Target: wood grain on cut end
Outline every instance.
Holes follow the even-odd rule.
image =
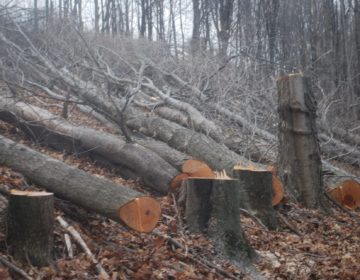
[[[360,205],[360,183],[355,180],[346,180],[336,187],[328,191],[329,195],[342,205],[347,208],[353,210],[359,207]]]
[[[284,196],[284,189],[283,185],[281,181],[278,177],[273,174],[272,177],[272,192],[273,190],[272,205],[274,206],[278,205],[282,200]]]
[[[154,199],[150,197],[140,197],[131,201],[119,208],[119,216],[122,221],[129,227],[137,231],[142,232],[151,232],[155,227],[160,218],[161,212],[160,204]]]
[[[187,179],[189,176],[189,175],[185,173],[181,173],[179,174],[175,177],[173,179],[171,183],[171,186],[170,191],[174,191],[180,188],[182,184],[183,180]]]
[[[199,160],[193,159],[189,159],[184,162],[182,166],[182,172],[187,174],[191,177],[201,177],[214,178],[215,176],[214,171],[204,162]]]

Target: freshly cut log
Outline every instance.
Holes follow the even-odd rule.
[[[183,162],[181,169],[182,173],[176,176],[173,180],[171,184],[172,184],[172,189],[174,190],[179,189],[182,184],[183,181],[188,178],[215,178],[215,172],[205,163],[201,161],[193,159],[189,159]]]
[[[10,251],[14,258],[20,261],[25,262],[29,261],[33,266],[46,266],[52,263],[53,249],[54,206],[54,198],[53,193],[43,192],[32,192],[12,190],[9,197],[8,216],[8,230],[7,241]]]
[[[244,208],[249,211],[261,220],[265,226],[266,226],[270,229],[275,230],[277,227],[277,220],[275,211],[272,205],[272,200],[273,196],[272,191],[272,180],[273,174],[269,171],[262,171],[252,170],[234,169],[234,178],[239,179],[240,195],[240,204],[241,208]]]
[[[240,214],[239,209],[239,191],[238,180],[232,179],[196,178],[190,178],[186,180],[185,187],[181,189],[181,198],[185,206],[185,218],[188,229],[192,232],[200,232],[205,233],[214,240],[218,253],[223,254],[227,257],[233,260],[238,261],[248,262],[254,258],[255,254],[253,250],[250,246],[241,227],[239,218]]]
[[[317,137],[316,116],[316,102],[313,94],[311,90],[311,82],[309,78],[305,78],[302,74],[291,74],[278,79],[277,84],[278,91],[279,117],[279,166],[280,176],[287,190],[294,198],[305,206],[311,208],[324,208],[323,182],[321,174],[321,161],[319,141]]]
[[[0,119],[19,126],[39,143],[45,144],[62,151],[65,149],[71,152],[78,152],[87,153],[90,155],[98,155],[102,158],[120,167],[119,171],[123,166],[124,172],[129,170],[138,177],[142,178],[145,184],[159,192],[165,194],[168,192],[173,178],[180,173],[167,162],[154,152],[136,143],[127,143],[118,137],[108,133],[96,131],[96,130],[81,126],[76,126],[62,118],[54,115],[47,111],[38,107],[20,102],[16,103],[9,103],[0,97]]]
[[[135,142],[144,147],[152,151],[157,154],[163,159],[169,163],[179,171],[181,171],[183,165],[187,160],[191,159],[191,156],[190,156],[170,147],[170,146],[163,142],[152,139],[148,137],[142,138],[144,137],[134,137]]]
[[[220,171],[225,169],[229,173],[235,165],[240,163],[249,164],[251,162],[245,158],[233,152],[223,145],[218,143],[211,138],[199,133],[183,127],[179,125],[158,117],[137,114],[136,116],[129,116],[127,122],[127,126],[132,129],[166,143],[171,147],[189,155],[196,159],[202,160],[208,164],[211,169]]]
[[[327,162],[323,162],[323,170],[324,184],[327,189],[328,194],[332,197],[343,206],[353,210],[360,206],[360,178],[346,172],[332,165]]]
[[[351,180],[347,180],[343,182],[338,186],[328,191],[328,194],[338,202],[345,207],[349,209],[353,210],[359,207],[360,205],[360,185],[358,182]]]
[[[180,174],[176,176],[173,180],[171,184],[171,189],[174,191],[178,190],[182,185],[183,182],[188,178],[189,178],[189,175],[184,173],[180,173]]]
[[[131,228],[141,232],[151,232],[156,225],[159,219],[161,210],[158,202],[154,199],[134,190],[115,184],[108,180],[93,176],[85,172],[33,150],[23,145],[14,142],[0,135],[0,163],[21,173],[31,181],[60,197],[68,200],[78,205],[101,214],[118,221],[121,221]]]
[[[185,161],[182,167],[182,172],[189,175],[191,177],[210,178],[215,178],[215,174],[214,172],[205,162],[193,159],[188,159],[190,160]]]

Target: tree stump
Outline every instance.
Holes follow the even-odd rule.
[[[33,265],[38,266],[44,266],[48,265],[52,262],[53,250],[53,229],[54,219],[53,215],[54,207],[54,197],[52,193],[44,192],[31,192],[12,190],[9,197],[8,218],[8,243],[10,247],[10,251],[14,258],[20,261],[29,262]]]
[[[239,180],[240,192],[240,207],[250,211],[254,215],[262,221],[264,225],[273,230],[277,228],[277,220],[275,211],[272,205],[273,192],[272,189],[272,173],[269,171],[258,171],[246,170],[234,169],[234,177]]]
[[[280,78],[277,82],[279,110],[279,170],[281,178],[287,190],[295,200],[310,208],[323,208],[324,204],[323,193],[323,183],[321,173],[321,162],[319,142],[317,137],[316,118],[316,102],[311,89],[311,81],[300,74],[292,74]]]
[[[255,253],[250,246],[240,225],[239,200],[239,191],[238,180],[230,179],[195,178],[188,178],[182,191],[185,204],[185,218],[189,232],[203,232],[215,241],[215,247],[217,251],[232,260],[248,263],[255,257]]]

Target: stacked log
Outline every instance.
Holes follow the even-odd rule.
[[[20,102],[16,103],[10,102],[0,99],[0,119],[19,126],[39,143],[45,144],[62,151],[64,149],[69,152],[80,153],[87,153],[91,155],[98,155],[114,164],[118,166],[118,170],[129,170],[137,176],[143,179],[146,184],[161,193],[167,193],[173,179],[179,172],[157,154],[146,148],[136,143],[127,143],[120,138],[110,134],[98,131],[82,126],[75,126],[61,117],[58,117],[41,108]]]
[[[154,199],[134,190],[115,184],[108,180],[91,175],[45,155],[35,151],[23,145],[14,142],[0,135],[0,164],[8,167],[16,171],[21,173],[32,182],[42,187],[60,197],[73,202],[78,205],[96,212],[115,220],[120,221],[135,230],[142,232],[149,232],[153,230],[159,219],[161,210],[158,202]]]

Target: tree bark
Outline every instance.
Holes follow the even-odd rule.
[[[317,134],[317,130],[315,122],[316,116],[316,106],[314,97],[311,88],[310,80],[305,78],[300,74],[295,74],[282,77],[277,81],[279,104],[279,154],[280,158],[279,163],[279,169],[282,180],[286,188],[292,195],[297,200],[307,207],[312,208],[323,207],[323,183],[321,173],[321,166],[320,149]]]
[[[23,145],[14,142],[0,135],[0,163],[21,173],[31,181],[60,197],[68,200],[83,207],[104,215],[114,220],[121,221],[131,228],[141,232],[150,232],[156,225],[160,216],[160,207],[158,202],[152,198],[134,190],[115,184],[110,181],[91,175],[31,149]]]
[[[8,103],[0,98],[0,119],[11,123],[18,126],[39,143],[50,146],[61,151],[65,150],[74,153],[86,153],[92,156],[98,156],[119,167],[120,173],[123,166],[125,170],[130,170],[144,181],[147,185],[161,193],[167,194],[173,179],[179,172],[167,162],[154,152],[136,143],[127,143],[120,138],[104,132],[100,132],[83,126],[75,126],[60,117],[55,116],[43,109],[20,102],[16,103]]]
[[[27,192],[14,190],[10,192],[8,212],[8,242],[11,254],[18,260],[24,262],[29,261],[32,265],[39,266],[46,266],[52,263],[53,242],[54,208],[54,198],[52,193],[42,192]]]
[[[219,254],[223,254],[230,259],[237,261],[248,262],[255,258],[255,253],[250,246],[240,225],[239,198],[239,190],[238,181],[233,179],[226,180],[214,179],[193,179],[189,178],[186,182],[185,188],[181,190],[181,198],[185,204],[185,217],[188,228],[191,232],[202,232],[206,234],[215,241],[216,247]]]

